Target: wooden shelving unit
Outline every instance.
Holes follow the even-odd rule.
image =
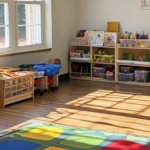
[[[109,55],[116,55],[116,47],[110,47],[95,45],[85,45],[71,44],[70,49],[71,50],[81,50],[90,51],[91,55],[91,57],[89,61],[75,60],[71,60],[70,58],[70,79],[74,79],[89,80],[96,81],[107,82],[111,82],[115,83],[115,80],[111,80],[100,78],[93,77],[92,68],[97,66],[105,64],[110,65],[114,65],[115,67],[116,63],[104,63],[94,62],[94,54],[97,54],[99,48],[107,50],[105,51],[108,52]],[[82,63],[86,63],[90,64],[91,71],[90,69],[91,76],[90,77],[82,76],[72,76],[71,74],[72,70],[71,69],[71,64],[74,62]]]
[[[10,79],[2,79],[1,77],[0,82],[0,108],[4,108],[6,105],[23,100],[30,98],[33,98],[34,100],[34,73],[32,73],[27,75],[21,76],[20,76]]]
[[[140,56],[144,54],[148,59],[148,57],[150,54],[150,48],[141,48],[125,47],[121,47],[120,44],[117,44],[116,47],[110,47],[94,45],[83,45],[71,44],[70,49],[71,50],[85,50],[90,51],[91,55],[90,61],[86,61],[70,60],[70,79],[75,79],[88,80],[95,81],[108,82],[117,83],[133,85],[144,86],[150,86],[150,82],[145,82],[127,81],[119,81],[119,75],[118,75],[120,70],[120,66],[127,66],[144,67],[150,67],[150,64],[148,65],[143,64],[139,62],[139,64],[129,63],[120,63],[116,61],[119,60],[123,60],[124,56],[125,53],[129,53],[133,54],[135,61],[138,61]],[[96,78],[92,76],[92,68],[95,66],[101,65],[102,64],[114,65],[115,69],[115,80],[109,80],[101,78]],[[85,63],[89,63],[90,65],[91,71],[91,75],[90,77],[78,76],[71,76],[71,64],[74,62]],[[94,55],[95,54],[97,54],[99,48],[104,49],[108,52],[109,55],[115,55],[115,63],[103,63],[95,62],[93,61]]]
[[[133,54],[134,58],[135,61],[139,61],[139,64],[134,64],[134,60],[133,63],[124,63],[116,62],[116,69],[115,71],[116,77],[115,79],[116,83],[127,84],[131,85],[146,86],[150,86],[150,82],[144,82],[128,81],[119,81],[119,77],[118,75],[120,68],[120,66],[128,66],[143,67],[150,67],[150,63],[149,65],[146,65],[141,63],[140,65],[139,56],[140,56],[144,54],[147,58],[149,57],[150,53],[150,48],[144,48],[128,47],[121,47],[120,44],[117,44],[116,49],[116,61],[119,60],[123,60],[124,58],[125,53],[128,53]]]

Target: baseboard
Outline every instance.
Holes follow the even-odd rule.
[[[69,79],[70,77],[69,78],[69,73],[65,74],[59,75],[59,82],[65,81]]]

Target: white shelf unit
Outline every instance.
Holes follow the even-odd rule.
[[[120,44],[117,44],[116,49],[116,61],[119,60],[123,60],[126,53],[134,54],[133,55],[135,61],[139,61],[139,64],[134,64],[134,60],[132,63],[127,63],[129,62],[126,63],[116,62],[116,68],[115,73],[116,77],[115,79],[116,83],[127,84],[131,85],[146,86],[150,86],[150,82],[144,82],[128,81],[119,81],[119,76],[118,74],[120,70],[120,66],[128,66],[143,67],[150,67],[150,63],[149,65],[147,64],[142,63],[142,61],[140,64],[139,57],[140,56],[144,55],[143,54],[148,58],[150,54],[150,48],[139,48],[133,47],[135,48],[131,47],[121,47]]]
[[[96,81],[107,82],[111,82],[115,83],[116,82],[115,80],[111,80],[100,78],[93,77],[93,72],[92,68],[98,66],[105,64],[110,65],[114,65],[115,68],[116,62],[114,63],[104,63],[94,62],[94,54],[97,54],[99,48],[104,49],[105,49],[108,54],[111,55],[116,55],[116,47],[110,47],[95,45],[85,45],[71,44],[70,46],[70,50],[81,50],[90,51],[91,55],[90,61],[74,60],[70,59],[70,79],[74,79],[87,80]],[[88,63],[90,66],[90,71],[91,75],[90,77],[82,76],[72,76],[71,74],[72,70],[71,65],[73,62],[84,63]]]

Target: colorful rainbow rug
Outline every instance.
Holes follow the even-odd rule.
[[[36,122],[29,125],[19,129],[16,131],[0,138],[0,150],[150,150],[150,138],[144,137],[135,136],[109,132],[97,130],[81,129],[72,127],[68,127],[51,124],[47,124],[40,122]]]

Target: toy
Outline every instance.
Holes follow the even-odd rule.
[[[98,52],[99,55],[108,55],[106,51],[104,50],[99,49]]]

